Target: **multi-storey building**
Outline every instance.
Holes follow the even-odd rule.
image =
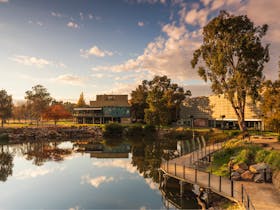
[[[96,97],[96,101],[90,101],[90,105],[89,107],[85,107],[75,108],[74,111],[74,116],[76,120],[77,123],[86,123],[90,124],[92,123],[101,124],[111,122],[115,122],[126,123],[130,121],[130,106],[128,102],[128,95],[97,95]]]
[[[194,127],[207,127],[232,128],[238,128],[237,118],[233,108],[228,100],[221,96],[212,95],[208,97],[196,97],[187,99],[181,104],[180,111],[180,119],[178,124],[185,124],[191,126],[192,122]],[[258,106],[254,103],[248,98],[245,108],[245,122],[247,127],[252,127],[257,129],[261,129],[262,125],[262,116]]]

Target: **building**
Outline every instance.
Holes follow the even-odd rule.
[[[231,129],[238,128],[238,121],[233,108],[228,100],[221,96],[212,95],[208,97],[196,97],[187,99],[181,104],[180,111],[180,119],[177,124],[191,126],[192,124],[196,127],[215,127],[220,128]],[[245,120],[246,126],[250,128],[261,129],[262,125],[261,113],[258,106],[249,99],[248,98],[245,108]]]
[[[126,123],[130,122],[130,106],[128,102],[128,95],[97,95],[96,97],[96,101],[90,101],[90,106],[88,107],[75,108],[74,111],[74,116],[77,123],[83,124],[85,123],[90,124],[94,123],[95,124],[101,124],[111,122],[115,122]]]

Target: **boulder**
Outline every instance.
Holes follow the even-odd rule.
[[[234,171],[239,172],[237,173],[242,174],[247,170],[241,169],[243,168],[239,168]]]
[[[254,174],[248,170],[245,171],[245,172],[241,174],[242,181],[243,180],[248,181],[252,181],[254,177]]]
[[[259,183],[260,183],[264,182],[264,178],[263,174],[256,174],[254,178],[254,182]]]
[[[231,173],[231,179],[235,181],[237,181],[241,179],[241,175],[237,172],[235,172],[235,171]]]
[[[270,170],[269,167],[269,165],[265,163],[260,163],[252,165],[249,167],[249,169],[251,172],[257,174],[255,173],[260,173],[264,171],[265,170]]]
[[[233,170],[236,171],[239,169],[241,169],[245,171],[246,170],[248,170],[248,165],[245,163],[237,163],[239,164],[234,164],[233,166]]]

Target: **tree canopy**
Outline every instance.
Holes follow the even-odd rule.
[[[31,88],[33,89],[25,92],[26,94],[25,99],[26,99],[28,104],[30,104],[32,117],[36,119],[37,121],[37,125],[44,111],[48,108],[50,103],[51,103],[52,99],[49,92],[48,92],[46,88],[41,85],[37,85]]]
[[[254,100],[258,99],[259,95],[259,90],[263,80],[263,73],[264,63],[269,62],[269,45],[262,46],[261,40],[266,33],[268,27],[267,25],[257,26],[246,16],[242,15],[238,16],[231,15],[225,11],[221,11],[219,15],[209,22],[203,29],[203,44],[194,52],[192,61],[191,62],[193,69],[198,65],[198,74],[206,81],[210,80],[212,92],[219,95],[223,94],[230,102],[236,114],[238,120],[239,126],[241,130],[246,130],[244,118],[244,113],[247,97],[250,96]]]
[[[154,125],[166,125],[172,122],[177,120],[179,111],[179,106],[182,101],[186,98],[186,96],[190,95],[190,91],[186,91],[181,87],[174,83],[171,83],[171,80],[166,76],[156,76],[150,81],[143,80],[142,85],[138,86],[135,91],[132,91],[131,96],[131,100],[132,106],[136,111],[136,116],[139,120],[144,118],[146,123]]]
[[[83,91],[80,95],[79,99],[76,106],[79,107],[85,107],[86,106],[86,102],[85,101]]]
[[[5,90],[0,90],[0,117],[2,121],[1,123],[2,127],[3,127],[5,120],[6,119],[12,116],[12,106],[13,108],[12,100],[12,96],[7,94],[7,91]]]
[[[47,119],[54,120],[54,124],[56,125],[59,120],[62,119],[67,119],[72,117],[71,113],[68,112],[62,104],[55,104],[49,107],[48,107],[46,111],[44,111],[43,115],[42,115],[44,119]]]

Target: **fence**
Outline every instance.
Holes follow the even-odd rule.
[[[208,161],[210,161],[210,155],[214,152],[222,148],[224,142],[206,146],[200,150],[196,150],[184,156],[184,161],[179,161],[179,158],[164,162],[161,166],[161,169],[170,176],[175,178],[181,180],[185,181],[189,183],[196,184],[204,188],[208,188],[212,191],[225,197],[243,204],[246,209],[251,210],[249,209],[255,210],[254,206],[250,198],[243,185],[228,178],[215,175],[210,172],[203,171],[198,169],[198,164],[200,159],[208,157]]]

